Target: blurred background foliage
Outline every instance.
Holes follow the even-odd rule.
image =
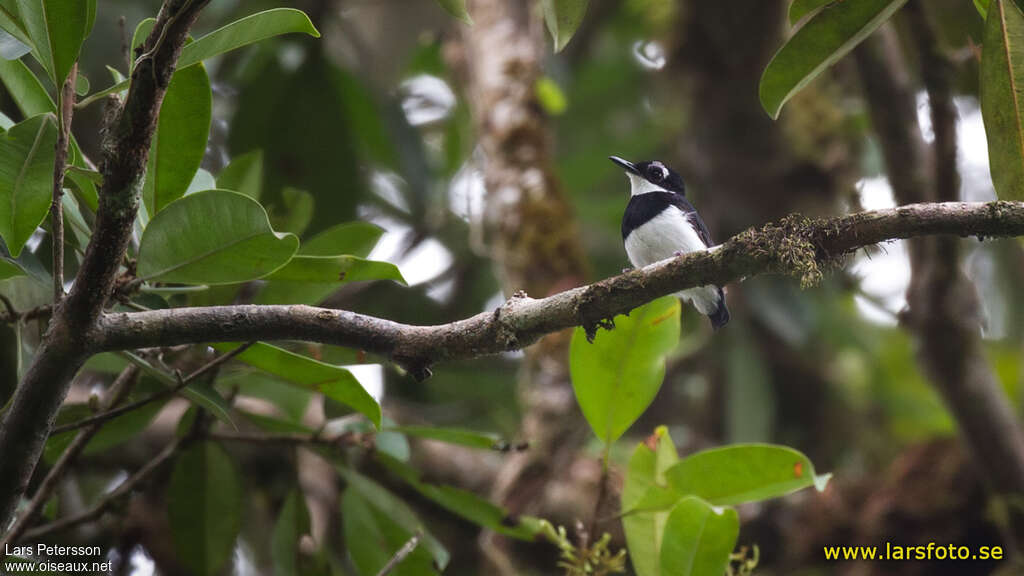
[[[445,323],[493,308],[505,299],[485,247],[482,164],[460,71],[453,67],[461,23],[429,0],[310,0],[291,3],[309,14],[324,38],[278,37],[207,63],[213,90],[213,120],[202,168],[216,175],[236,157],[261,152],[260,196],[276,229],[294,232],[305,240],[339,222],[367,219],[386,230],[371,258],[396,262],[410,286],[386,282],[348,285],[323,297],[325,304],[411,323]],[[897,325],[910,272],[905,247],[895,242],[856,254],[854,265],[806,291],[789,279],[762,276],[729,288],[734,321],[715,335],[691,308],[684,306],[681,342],[668,360],[665,384],[648,412],[628,431],[612,459],[622,466],[633,443],[664,423],[683,452],[736,441],[776,442],[800,448],[823,470],[835,472],[838,496],[801,495],[769,506],[742,508],[741,544],[761,544],[760,574],[839,574],[821,559],[819,543],[877,543],[889,534],[882,524],[922,525],[922,535],[940,535],[959,544],[998,543],[983,508],[957,504],[976,497],[977,478],[944,475],[945,465],[963,460],[951,418],[917,366],[910,337]],[[728,60],[746,42],[764,41],[744,28],[777,26],[776,41],[783,37],[784,3],[737,2],[716,10],[697,0],[592,0],[580,30],[564,51],[546,57],[537,96],[550,120],[557,174],[575,213],[592,280],[616,274],[627,264],[618,227],[627,199],[627,182],[606,156],[661,160],[679,168],[717,240],[792,211],[827,214],[894,205],[854,68],[842,63],[816,80],[784,109],[770,139],[732,132],[750,124],[725,122],[696,90],[718,83],[750,88],[730,102],[737,116],[763,114],[743,63]],[[384,414],[399,423],[468,427],[520,439],[515,376],[520,354],[438,365],[429,384],[418,384],[393,367],[368,364],[355,372],[364,385],[383,397]],[[986,352],[1018,414],[1024,373],[1024,250],[1018,241],[971,241],[965,265],[984,298]],[[963,198],[994,199],[977,99],[977,47],[983,24],[970,1],[932,0],[928,7],[955,62]],[[291,470],[277,465],[282,452],[242,446],[245,520],[234,573],[272,573],[268,551],[244,542],[264,542],[294,483]],[[86,42],[80,69],[95,89],[106,85],[108,63],[126,71],[121,40],[160,6],[156,0],[100,0],[94,32]],[[469,543],[476,529],[405,490],[406,495],[454,554],[448,574],[487,573]],[[786,148],[789,187],[767,189],[748,150],[728,158],[727,147],[702,139],[708,117],[724,122],[710,127],[724,143],[747,139]],[[309,399],[285,393],[275,376],[231,369],[220,384],[244,383],[244,394],[271,399],[298,423]],[[146,451],[147,436],[139,433],[120,454],[92,454],[81,491],[97,490]],[[273,0],[216,0],[204,12],[193,35],[281,2]],[[0,289],[22,309],[44,302],[49,288],[28,277],[0,282]],[[98,158],[101,106],[91,106],[75,116],[74,131],[87,154]],[[214,304],[246,297],[243,288],[228,286],[190,295],[170,296],[172,303]],[[167,555],[158,543],[137,541],[143,526],[117,544],[143,564]],[[301,346],[297,349],[332,363],[358,364],[375,361],[332,347]],[[451,480],[473,462],[429,461],[429,453],[418,458],[428,476]],[[11,393],[20,364],[4,344],[0,396]],[[902,574],[983,574],[992,566],[971,566],[896,572]],[[0,327],[0,340],[31,339],[40,327],[30,322],[20,335]],[[535,548],[537,573],[553,571],[552,552]],[[738,182],[721,180],[711,167],[732,165]],[[0,111],[19,119],[11,99],[0,92]],[[926,139],[930,138],[924,94],[917,101]],[[28,248],[44,262],[49,252],[45,238]],[[370,514],[361,503],[345,500],[344,510]],[[100,357],[89,364],[98,375],[111,371]],[[774,49],[770,46],[754,58],[762,68]],[[159,422],[155,410],[132,430]],[[692,18],[731,17],[695,25]],[[327,418],[345,412],[327,403]],[[481,463],[503,457],[497,453],[480,455]],[[917,472],[915,483],[892,480]],[[907,44],[900,17],[893,24]],[[903,499],[925,502],[901,508]]]

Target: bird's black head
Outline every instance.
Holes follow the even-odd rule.
[[[648,191],[665,190],[685,195],[685,184],[681,176],[662,162],[656,160],[633,163],[616,156],[609,156],[610,160],[624,169],[632,182],[634,195]]]

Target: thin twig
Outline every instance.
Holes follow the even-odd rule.
[[[34,541],[53,533],[63,531],[100,518],[103,514],[145,481],[165,462],[172,458],[181,446],[185,438],[176,438],[151,460],[89,509],[79,514],[66,517],[25,531],[22,541]]]
[[[162,390],[142,399],[94,415],[68,424],[53,427],[50,433],[52,435],[108,421],[130,411],[135,410],[153,402],[175,395],[198,378],[243,352],[256,342],[252,341],[244,344],[235,349],[221,355],[213,359],[187,376],[181,378],[176,386]]]
[[[394,555],[377,574],[377,576],[386,576],[392,572],[402,561],[416,549],[422,536],[422,532],[418,530]]]
[[[71,126],[74,111],[75,89],[78,73],[77,61],[72,67],[60,90],[60,106],[58,110],[58,135],[56,145],[51,206],[50,210],[51,214],[54,296],[54,303],[59,302],[64,296],[64,235],[62,203],[64,177],[67,165]]]
[[[0,549],[6,549],[7,545],[18,540],[50,497],[62,477],[103,425],[100,421],[84,428],[79,432],[54,464],[40,484],[29,503],[13,526],[0,540]],[[128,366],[119,375],[110,386],[104,404],[105,409],[119,404],[130,391],[139,373],[139,369],[134,366]]]
[[[600,475],[598,492],[592,517],[587,531],[595,540],[599,538],[597,530],[598,524],[601,522],[600,513],[608,493],[610,444],[606,443],[601,458],[601,475]]]

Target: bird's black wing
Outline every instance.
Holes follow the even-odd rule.
[[[682,211],[691,219],[700,238],[704,242],[706,246],[710,247],[714,245],[711,234],[703,220],[693,205],[682,194],[673,193],[671,200],[672,204]]]

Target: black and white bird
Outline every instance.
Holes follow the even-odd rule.
[[[680,176],[660,161],[652,161],[633,163],[612,155],[609,159],[624,169],[631,183],[631,196],[623,217],[621,230],[626,252],[632,265],[638,268],[684,253],[707,249],[714,245],[709,230],[695,208],[685,197],[685,184]],[[692,304],[709,319],[716,330],[726,325],[730,318],[723,289],[712,284],[684,290],[676,295]]]

